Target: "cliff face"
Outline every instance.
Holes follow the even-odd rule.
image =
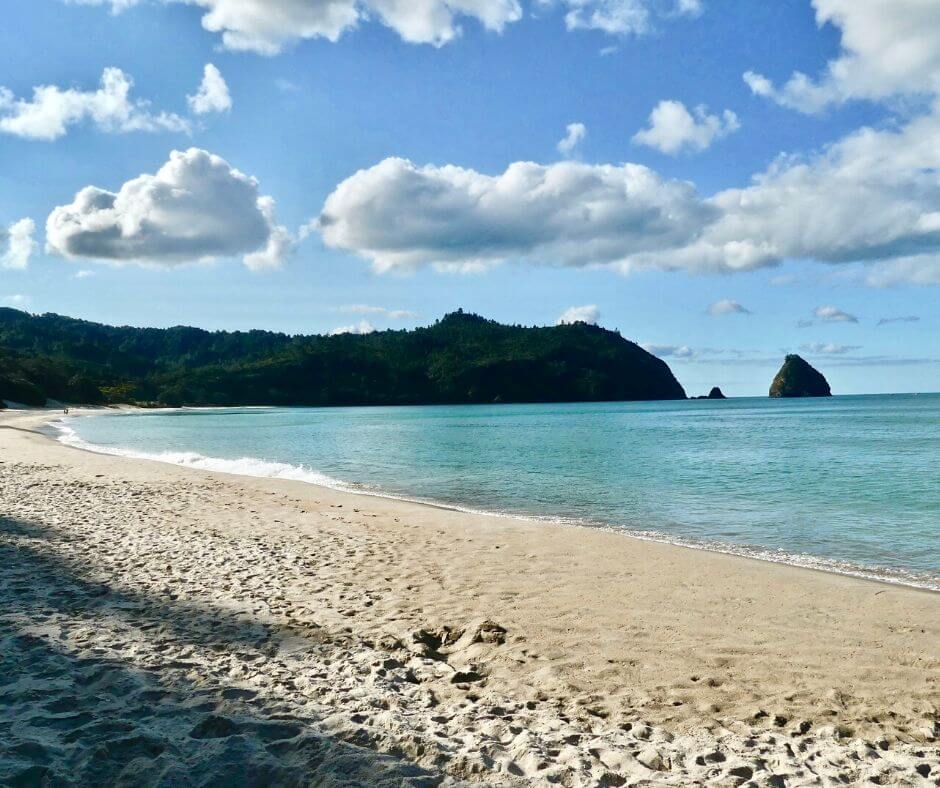
[[[768,396],[776,398],[820,397],[831,397],[831,389],[824,376],[801,357],[793,354],[787,355],[783,365],[773,381]]]

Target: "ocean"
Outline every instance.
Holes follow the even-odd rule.
[[[248,475],[295,479],[358,492],[404,498],[458,508],[620,530],[634,536],[940,590],[940,395],[878,395],[806,400],[741,399],[679,402],[344,408],[191,409],[121,413],[64,419],[58,427],[63,442],[98,451]]]

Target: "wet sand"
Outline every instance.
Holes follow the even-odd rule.
[[[297,482],[236,477],[78,451],[32,432],[49,414],[10,411],[0,418],[0,781],[148,784],[211,783],[334,785],[699,785],[940,784],[940,594],[753,560],[642,541],[603,531],[462,513],[405,502],[348,494]]]

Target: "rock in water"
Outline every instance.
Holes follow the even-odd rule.
[[[710,391],[708,395],[705,395],[693,397],[693,399],[700,400],[723,400],[727,398],[722,392],[719,387],[713,387]]]
[[[793,354],[786,356],[785,362],[776,376],[770,388],[769,396],[776,398],[817,397],[831,397],[831,389],[824,376],[801,357]]]

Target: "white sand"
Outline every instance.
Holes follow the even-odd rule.
[[[235,477],[71,450],[30,431],[47,415],[8,412],[0,421],[0,782],[128,784],[439,785],[465,781],[497,785],[940,785],[940,595],[813,571],[635,540],[619,534],[465,514],[396,501],[351,495],[300,483]]]

